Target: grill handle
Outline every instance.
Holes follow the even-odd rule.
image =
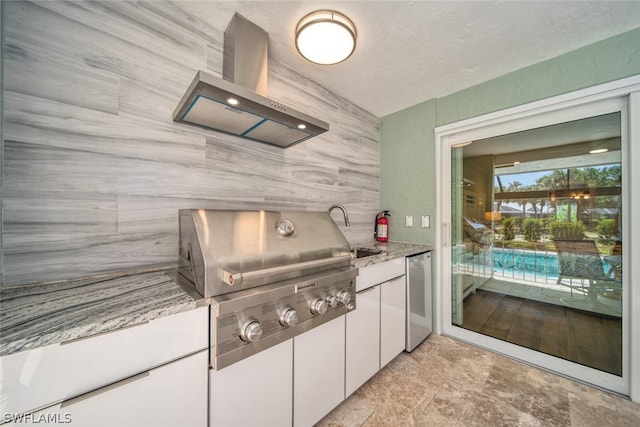
[[[236,286],[241,284],[245,280],[249,280],[261,277],[288,273],[299,270],[303,270],[320,267],[324,267],[335,264],[339,264],[345,261],[351,262],[351,254],[340,255],[340,256],[315,260],[292,264],[273,267],[241,273],[223,270],[223,282],[230,286]]]

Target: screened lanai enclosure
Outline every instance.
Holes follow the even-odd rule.
[[[622,373],[622,271],[623,267],[622,206],[621,114],[617,112],[456,145],[452,150],[452,282],[452,323],[461,327],[616,375]]]

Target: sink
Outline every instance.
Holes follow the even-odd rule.
[[[366,257],[378,255],[382,253],[383,251],[378,249],[362,248],[355,248],[350,251],[355,254],[357,260],[358,259]]]

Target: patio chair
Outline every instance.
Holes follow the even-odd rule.
[[[573,296],[573,288],[578,288],[582,291],[583,295],[587,295],[589,290],[587,287],[592,280],[609,280],[609,277],[605,274],[602,260],[594,240],[554,240],[557,254],[559,266],[559,276],[556,284],[567,284],[562,282],[565,278],[569,279],[569,287]],[[579,280],[580,286],[573,286],[573,279]]]

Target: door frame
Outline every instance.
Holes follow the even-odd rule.
[[[568,93],[445,125],[435,128],[436,173],[436,247],[441,253],[435,275],[435,320],[434,329],[436,333],[450,336],[493,351],[510,356],[539,367],[628,396],[634,401],[640,402],[640,369],[632,369],[640,366],[640,283],[632,288],[631,280],[636,269],[640,274],[640,222],[632,223],[633,213],[640,217],[640,197],[633,198],[630,189],[634,184],[640,188],[640,170],[633,171],[631,165],[640,164],[640,74],[631,77]],[[621,113],[622,187],[623,243],[625,266],[623,273],[623,376],[619,377],[454,326],[451,321],[451,172],[451,147],[466,142],[601,114],[617,107]]]

